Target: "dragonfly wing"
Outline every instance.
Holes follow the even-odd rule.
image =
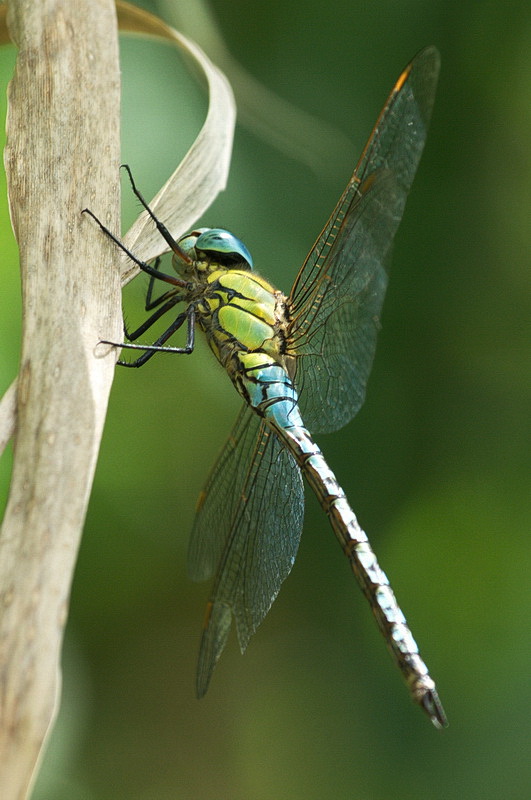
[[[241,409],[230,435],[223,448],[208,477],[206,484],[199,497],[188,549],[188,574],[193,581],[206,581],[214,575],[229,537],[231,529],[240,501],[240,493],[244,484],[249,465],[250,458],[258,438],[261,421],[248,405],[244,404]]]
[[[289,298],[291,317],[289,343],[296,355],[296,382],[299,390],[301,411],[309,430],[332,431],[347,423],[362,405],[374,354],[381,310],[387,284],[387,276],[392,244],[423,149],[432,108],[439,69],[439,56],[436,48],[427,48],[419,53],[403,72],[386,103],[350,181],[326,225],[300,271]]]
[[[302,477],[294,458],[276,436],[250,408],[244,406],[229,439],[208,480],[192,532],[189,553],[189,571],[192,579],[203,580],[215,573],[214,585],[207,609],[200,650],[197,679],[197,692],[200,697],[206,692],[215,665],[226,643],[234,615],[241,651],[245,650],[250,638],[267,613],[295,560],[302,528],[304,505]]]

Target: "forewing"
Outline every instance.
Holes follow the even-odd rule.
[[[423,149],[433,104],[439,68],[439,56],[436,48],[427,48],[419,53],[402,73],[386,103],[351,179],[326,225],[300,271],[289,298],[291,320],[288,340],[296,355],[296,383],[299,391],[301,410],[307,426],[314,431],[330,431],[338,429],[352,418],[362,405],[373,359],[385,291],[392,244]]]
[[[197,679],[197,692],[200,697],[206,692],[215,665],[226,643],[234,614],[240,647],[243,651],[252,635],[267,613],[295,560],[303,522],[303,486],[300,471],[292,456],[260,418],[249,407],[244,407],[225,447],[209,478],[192,532],[189,553],[189,571],[192,579],[203,580],[215,573],[215,580],[209,603],[201,642]]]

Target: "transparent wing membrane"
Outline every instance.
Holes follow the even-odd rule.
[[[234,615],[240,647],[244,651],[251,636],[267,613],[295,560],[302,528],[304,505],[302,477],[293,457],[271,430],[248,407],[244,407],[228,441],[209,478],[192,532],[189,553],[189,571],[192,578],[202,580],[216,572],[201,642],[196,690],[201,697],[206,691],[213,669],[225,645]]]
[[[177,278],[138,260],[96,217],[99,225],[151,278],[145,308],[153,313],[136,331],[125,332],[129,342],[119,346],[146,352],[127,366],[140,366],[157,352],[192,353],[195,324],[203,330],[216,356],[246,402],[200,496],[188,554],[189,575],[196,580],[214,579],[201,638],[197,677],[197,696],[204,696],[234,620],[242,652],[270,608],[293,565],[302,531],[304,504],[302,477],[303,472],[327,516],[415,701],[421,705],[438,728],[447,722],[437,692],[389,583],[345,495],[310,432],[337,430],[350,420],[363,403],[374,354],[393,241],[424,146],[439,72],[439,55],[433,47],[418,54],[400,76],[381,113],[349,183],[301,269],[287,301],[269,282],[252,272],[249,251],[231,233],[218,229],[195,229],[175,243],[164,225],[156,219],[132,181],[133,189],[173,251]],[[179,302],[185,307],[153,345],[131,344]],[[166,347],[167,340],[186,322],[188,331],[186,348]],[[154,280],[164,281],[172,287],[155,300],[151,296]]]
[[[346,189],[298,275],[289,298],[293,321],[290,328],[290,339],[297,358],[296,382],[300,392],[301,411],[308,427],[314,432],[337,430],[352,418],[363,402],[374,355],[382,305],[386,288],[392,241],[399,224],[424,145],[433,103],[439,67],[439,57],[435,48],[428,48],[419,54],[402,74],[390,95]]]

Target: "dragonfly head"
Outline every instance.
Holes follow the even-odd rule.
[[[175,265],[178,272],[182,272],[195,270],[199,272],[211,272],[219,266],[227,268],[234,268],[252,270],[253,264],[252,257],[244,244],[230,232],[222,229],[199,228],[185,235],[178,240],[178,246],[193,260],[193,265],[183,264],[176,255],[174,259]]]

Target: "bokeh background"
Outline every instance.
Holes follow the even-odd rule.
[[[322,154],[297,159],[242,126],[237,131],[229,186],[202,222],[233,229],[248,245],[259,268],[285,291],[345,184],[389,90],[405,63],[425,44],[435,43],[442,53],[442,72],[430,135],[399,233],[376,359],[365,406],[346,430],[319,440],[381,558],[438,685],[451,725],[438,733],[410,701],[320,508],[309,496],[302,544],[293,572],[243,658],[233,638],[217,668],[209,694],[199,703],[194,696],[195,661],[208,585],[193,585],[186,576],[185,557],[195,500],[240,405],[233,389],[204,346],[190,358],[160,357],[138,372],[118,370],[75,579],[64,656],[64,688],[61,712],[34,795],[36,800],[261,800],[503,798],[528,799],[530,786],[529,389],[531,118],[531,13],[527,2],[466,3],[449,0],[337,2],[212,0],[210,7],[226,45],[246,70],[271,91],[335,129],[320,138]],[[146,197],[153,195],[193,140],[207,107],[202,91],[169,47],[123,38],[123,153]],[[0,194],[1,253],[0,389],[6,389],[17,372],[20,308],[17,261],[2,183]],[[204,7],[189,0],[177,7],[168,2],[160,13],[202,41]],[[287,136],[292,150],[303,149],[314,128],[301,124]],[[127,292],[133,318],[138,313],[145,282],[142,277]],[[0,74],[5,88],[14,62],[13,49],[0,50]],[[139,210],[124,184],[124,231]],[[6,502],[10,454],[1,459],[0,501]]]

